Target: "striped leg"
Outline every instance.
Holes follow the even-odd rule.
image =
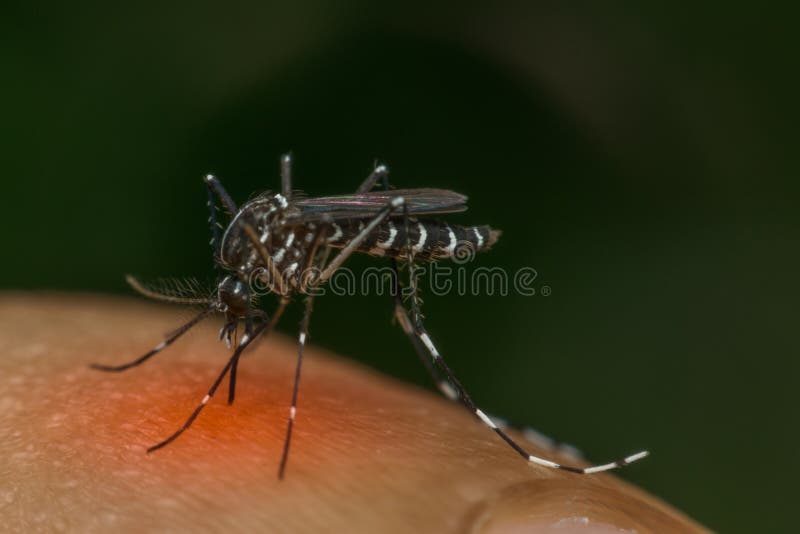
[[[202,320],[210,315],[215,310],[210,307],[205,309],[189,321],[177,329],[164,340],[144,355],[128,363],[117,366],[112,366],[100,364],[91,364],[90,367],[97,370],[109,372],[120,372],[139,365],[158,353],[170,345]]]
[[[300,376],[304,353],[305,346],[309,328],[310,317],[313,309],[313,298],[310,294],[306,299],[305,311],[303,317],[300,328],[298,347],[298,354],[288,423],[285,438],[283,451],[278,474],[278,478],[282,479],[284,475],[287,463],[296,411]]]
[[[263,335],[269,335],[280,319],[289,301],[287,298],[282,298],[272,316],[268,321],[263,313],[257,315],[262,319],[262,323],[267,323],[266,330]],[[241,354],[240,352],[234,359],[231,365],[231,373],[229,383],[228,405],[231,405],[235,399],[235,392],[238,364]],[[253,338],[255,337],[251,317],[249,327],[246,327],[246,334]]]
[[[389,188],[388,179],[389,173],[388,168],[384,165],[377,165],[372,172],[356,190],[356,194],[366,193],[372,190],[378,181],[382,182],[387,191]]]
[[[428,351],[434,363],[445,375],[447,382],[441,382],[454,389],[454,400],[460,399],[463,405],[480,419],[486,425],[493,430],[510,446],[528,461],[534,463],[548,467],[583,474],[594,473],[608,470],[623,466],[649,455],[647,451],[640,452],[611,463],[584,468],[580,468],[562,465],[530,454],[518,444],[500,428],[481,410],[477,407],[465,389],[441,356],[424,327],[419,306],[420,302],[417,293],[416,280],[413,273],[413,255],[416,248],[407,240],[407,256],[409,268],[409,282],[411,290],[411,306],[414,323],[413,330],[415,335]],[[402,312],[402,319],[398,314],[398,319],[407,332],[410,328],[409,319],[401,303],[400,310],[396,307],[396,313]],[[409,219],[407,209],[404,205],[404,221],[407,237],[409,234]],[[423,245],[423,240],[421,236],[419,246]],[[397,275],[395,262],[394,276]]]
[[[188,429],[208,402],[209,402],[233,364],[234,360],[238,359],[241,354],[248,345],[262,333],[269,323],[265,322],[255,327],[252,337],[245,332],[233,354],[203,399],[183,425],[182,427],[165,440],[147,449],[148,453],[153,452],[167,445],[179,437],[184,431]]]
[[[562,465],[552,461],[532,455],[525,450],[509,436],[482,411],[474,403],[469,395],[439,353],[422,323],[421,319],[417,315],[415,327],[416,335],[428,350],[435,364],[439,367],[456,390],[463,405],[478,417],[487,426],[495,432],[510,446],[519,454],[529,462],[556,469],[560,469],[581,474],[587,474],[600,472],[621,467],[645,457],[650,453],[642,451],[613,462],[586,468],[582,468]]]
[[[447,381],[442,379],[436,368],[432,365],[429,356],[424,347],[416,336],[410,319],[403,304],[398,266],[396,258],[390,258],[391,272],[391,285],[390,289],[394,302],[394,311],[395,317],[408,338],[423,365],[432,379],[434,383],[444,396],[451,400],[457,400],[458,396],[455,390]],[[378,165],[357,190],[356,193],[364,193],[370,191],[380,179],[385,190],[389,191],[389,171],[385,165]],[[405,235],[408,236],[408,220],[405,216],[404,221],[406,231]]]
[[[209,189],[209,192],[213,192],[219,199],[228,215],[232,216],[237,213],[238,209],[236,205],[217,178],[213,174],[209,174],[204,177],[204,181]],[[213,205],[213,199],[211,199],[212,203]]]
[[[392,275],[391,284],[391,290],[394,301],[394,311],[395,317],[408,338],[419,358],[434,382],[436,386],[443,395],[449,399],[454,401],[458,400],[458,393],[447,380],[443,380],[440,374],[432,364],[430,356],[421,342],[416,335],[410,319],[402,301],[401,290],[399,282],[399,273],[396,259],[392,258],[391,261]]]

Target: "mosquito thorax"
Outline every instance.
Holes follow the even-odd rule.
[[[255,259],[255,252],[243,227],[245,223],[250,225],[265,242],[271,226],[281,219],[284,211],[288,206],[287,200],[280,194],[265,192],[247,203],[237,212],[224,232],[220,242],[220,258],[224,266],[235,269],[239,269]]]
[[[234,216],[223,235],[220,248],[220,258],[222,266],[238,273],[241,279],[246,279],[251,283],[258,283],[259,287],[269,292],[286,295],[299,287],[302,282],[303,266],[312,247],[318,226],[315,222],[291,223],[287,220],[300,212],[279,193],[264,193],[244,205]],[[276,274],[283,279],[283,283],[275,283]]]

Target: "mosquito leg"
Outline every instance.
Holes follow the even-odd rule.
[[[203,178],[209,190],[216,194],[228,215],[232,216],[237,213],[238,209],[236,205],[215,175],[208,174]]]
[[[388,168],[384,165],[377,165],[372,172],[356,190],[356,194],[366,193],[372,190],[375,185],[378,181],[382,181],[385,189],[388,190],[389,186],[388,182],[389,172]]]
[[[407,336],[419,358],[439,390],[448,398],[452,400],[457,400],[457,393],[446,380],[442,380],[440,375],[431,362],[428,354],[414,332],[412,324],[403,304],[400,284],[398,264],[395,258],[390,258],[391,272],[391,285],[390,289],[394,302],[394,311],[395,317]],[[389,172],[387,167],[379,164],[357,190],[356,193],[364,193],[370,191],[380,179],[383,183],[384,190],[389,191]],[[408,218],[404,216],[405,234],[408,237]]]
[[[232,363],[230,372],[228,400],[227,401],[228,405],[232,405],[235,399],[235,392],[239,358],[235,358]],[[253,332],[253,320],[251,306],[248,306],[245,317],[245,334],[251,336]]]
[[[262,321],[262,324],[266,324],[266,330],[263,335],[269,335],[280,319],[289,301],[287,298],[282,298],[276,309],[269,320]],[[241,354],[240,352],[233,360],[231,366],[231,374],[229,384],[228,405],[232,404],[235,399],[235,392],[238,364]],[[255,338],[254,329],[251,323],[251,327],[246,327],[246,335]]]
[[[346,260],[374,230],[379,225],[396,209],[406,206],[403,196],[398,196],[391,199],[365,227],[362,231],[347,244],[325,268],[318,279],[316,283],[321,284],[327,281]]]
[[[244,349],[255,339],[260,335],[263,330],[267,327],[268,323],[263,323],[254,328],[252,337],[245,332],[235,351],[203,399],[183,425],[182,427],[165,440],[147,449],[148,454],[167,445],[179,437],[184,431],[188,429],[208,402],[209,402],[233,364],[234,360],[239,357]]]
[[[291,441],[292,433],[296,412],[298,392],[305,345],[308,333],[310,318],[313,308],[313,297],[309,295],[306,299],[305,311],[301,322],[298,346],[298,357],[297,361],[288,423],[284,442],[284,446],[278,474],[279,479],[283,478],[287,464]]]
[[[235,342],[236,338],[236,333],[238,326],[238,319],[234,319],[225,323],[221,328],[219,332],[219,340],[222,341],[224,340],[228,349],[230,349]]]
[[[488,427],[496,433],[519,454],[529,462],[551,468],[569,471],[574,473],[585,474],[595,473],[621,467],[645,457],[650,453],[642,451],[609,463],[583,468],[564,465],[539,457],[530,454],[508,435],[481,410],[475,404],[465,389],[441,356],[424,327],[421,320],[416,317],[415,331],[417,336],[429,352],[433,361],[441,370],[455,389],[463,405],[480,419]]]
[[[221,253],[220,248],[220,227],[217,221],[217,211],[214,199],[215,194],[220,200],[229,216],[233,216],[237,211],[236,205],[217,178],[213,174],[209,174],[204,177],[204,181],[207,187],[208,199],[207,204],[210,212],[209,221],[212,236],[210,244],[213,250],[215,270],[217,274],[217,285],[221,283],[224,275],[220,266],[219,260]]]
[[[287,201],[291,201],[292,191],[292,157],[290,153],[288,153],[281,156],[281,191],[283,196]]]
[[[450,384],[442,380],[438,372],[432,364],[425,349],[415,335],[412,324],[403,304],[399,279],[399,272],[396,258],[390,258],[391,272],[391,285],[390,289],[394,302],[394,313],[396,319],[406,334],[420,359],[439,390],[447,397],[454,401],[457,397],[455,391]],[[359,187],[355,193],[365,193],[371,190],[380,179],[385,190],[389,191],[389,171],[385,165],[376,165],[375,169]],[[408,219],[404,216],[405,234],[408,237]]]
[[[210,307],[205,309],[189,321],[170,334],[166,339],[142,356],[128,363],[117,366],[113,366],[98,364],[92,364],[89,366],[93,369],[110,372],[120,372],[136,366],[144,362],[170,345],[202,320],[210,315],[214,310]]]
[[[409,263],[409,281],[411,293],[411,306],[413,321],[413,328],[415,335],[430,354],[433,362],[445,375],[448,385],[455,389],[455,398],[460,400],[463,405],[498,435],[519,454],[529,462],[552,468],[583,474],[595,473],[621,467],[645,457],[650,453],[642,451],[610,463],[584,468],[563,465],[530,454],[517,443],[487,415],[475,405],[468,393],[441,356],[424,327],[420,310],[416,281],[413,272],[413,249],[408,241],[407,246],[407,256]],[[408,211],[404,205],[404,222],[406,226],[406,236],[408,236]]]
[[[411,315],[415,324],[421,321],[420,301],[415,272],[414,258],[415,248],[408,237],[406,239],[406,255],[408,270],[408,281],[410,294],[411,308]],[[403,221],[405,229],[405,235],[410,236],[410,229],[409,231],[410,220],[407,205],[403,206]]]
[[[323,228],[318,228],[312,238],[311,246],[305,257],[303,267],[300,273],[300,281],[298,293],[306,294],[309,284],[314,283],[314,276],[318,271],[317,255],[325,234]]]
[[[396,259],[392,259],[393,278],[398,280],[395,295],[395,313],[401,325],[409,339],[413,339],[412,343],[420,359],[424,361],[439,390],[450,400],[458,400],[459,394],[447,380],[443,380],[429,360],[420,341],[417,337],[413,325],[420,321],[421,315],[419,304],[418,290],[414,273],[414,248],[407,237],[406,246],[406,257],[408,262],[410,295],[413,324],[402,302],[402,295],[399,289],[399,273]],[[403,217],[403,222],[405,229],[405,235],[409,236],[409,215],[407,206],[404,206]]]
[[[207,189],[208,199],[207,204],[209,211],[209,217],[208,221],[211,229],[211,239],[210,243],[213,252],[214,266],[216,273],[217,285],[221,284],[223,277],[223,273],[219,263],[220,251],[220,228],[217,219],[216,213],[217,209],[214,200],[214,192],[209,182],[207,180]]]
[[[451,400],[458,400],[458,395],[456,391],[447,380],[443,380],[440,374],[433,365],[425,347],[416,335],[411,321],[405,308],[402,301],[401,290],[399,282],[399,273],[396,259],[392,258],[391,263],[392,274],[391,275],[391,286],[390,290],[394,300],[394,311],[395,317],[408,338],[419,358],[434,382],[436,386],[444,396]]]

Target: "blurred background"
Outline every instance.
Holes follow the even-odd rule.
[[[130,293],[122,275],[212,277],[202,174],[215,171],[236,200],[279,185],[278,158],[286,150],[295,154],[295,185],[315,195],[352,192],[378,160],[389,164],[396,187],[447,187],[470,195],[470,211],[451,220],[467,224],[490,224],[505,231],[493,252],[479,257],[475,266],[537,269],[536,295],[424,296],[427,324],[449,362],[487,411],[576,445],[597,461],[649,447],[654,456],[621,474],[718,531],[774,532],[790,528],[798,467],[796,411],[798,364],[797,302],[800,263],[795,101],[798,36],[789,12],[753,13],[751,4],[648,5],[632,2],[567,6],[562,2],[497,3],[478,9],[458,3],[404,3],[402,8],[350,0],[338,3],[174,3],[170,5],[39,3],[6,8],[2,28],[2,246],[1,288]],[[392,317],[388,298],[327,296],[317,302],[311,341],[397,377],[428,387],[428,378]],[[378,260],[362,257],[351,264],[358,270]],[[281,327],[293,335],[297,313]]]

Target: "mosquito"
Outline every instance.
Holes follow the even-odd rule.
[[[191,298],[149,289],[130,276],[127,280],[134,290],[152,299],[175,303],[202,305],[202,310],[143,356],[118,366],[92,364],[91,368],[115,373],[138,366],[169,346],[202,320],[221,313],[225,320],[218,336],[234,349],[215,381],[183,425],[169,437],[147,449],[148,454],[167,446],[189,428],[229,374],[228,403],[234,402],[238,362],[243,352],[256,338],[270,334],[293,297],[305,295],[305,306],[299,330],[297,362],[278,478],[284,478],[297,410],[299,383],[316,288],[323,286],[353,253],[364,253],[389,259],[394,316],[440,391],[452,401],[459,402],[529,463],[585,475],[615,469],[643,458],[649,454],[645,450],[610,463],[583,468],[564,465],[530,454],[477,406],[436,347],[424,325],[414,272],[415,262],[431,262],[454,257],[466,248],[473,252],[486,252],[498,239],[501,232],[488,226],[462,226],[444,222],[435,217],[467,210],[467,196],[443,189],[391,189],[387,166],[378,164],[353,194],[310,198],[292,188],[292,157],[288,154],[281,156],[281,192],[264,191],[238,208],[215,175],[205,175],[217,287],[209,298]],[[254,281],[279,299],[271,316],[255,305]],[[407,264],[408,280],[406,287],[401,286],[399,262]],[[219,224],[217,201],[229,219],[226,228]],[[244,332],[237,342],[237,330],[242,324]]]

